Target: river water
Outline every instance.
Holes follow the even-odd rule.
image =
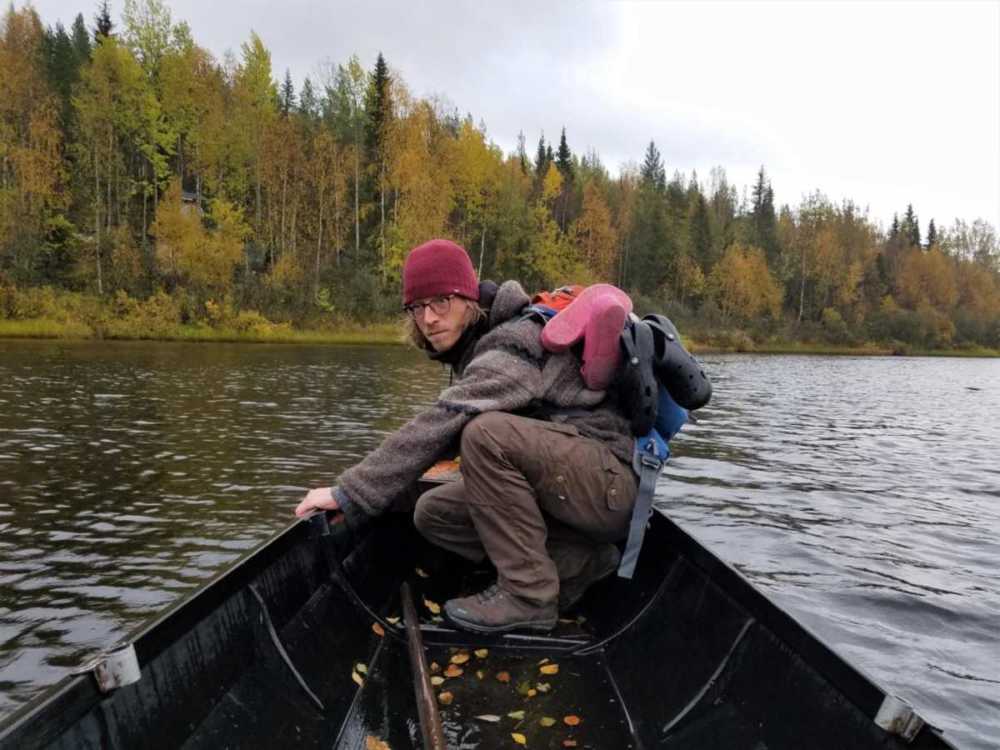
[[[290,522],[292,508],[308,486],[326,485],[433,397],[447,380],[440,367],[403,348],[0,341],[0,716],[9,712]],[[713,401],[673,444],[674,456],[657,490],[661,507],[879,684],[907,699],[962,748],[1000,746],[1000,454],[1000,360],[716,355],[703,358],[716,389]]]

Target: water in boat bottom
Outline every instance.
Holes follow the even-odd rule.
[[[0,713],[8,713],[288,523],[292,507],[307,487],[328,484],[422,406],[431,402],[447,379],[441,368],[402,348],[31,342],[1,342],[0,363]],[[1000,671],[996,640],[1000,595],[994,582],[1000,563],[1000,474],[995,455],[1000,439],[1000,362],[989,360],[732,356],[704,358],[716,388],[713,401],[673,444],[674,456],[657,490],[660,507],[882,686],[908,700],[960,747],[984,749],[1000,745]]]

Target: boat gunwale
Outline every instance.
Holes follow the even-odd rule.
[[[872,721],[888,692],[760,590],[733,566],[725,561],[668,516],[661,508],[652,518],[654,529],[659,526],[672,553],[685,560],[756,620],[756,626],[763,627],[832,685],[834,689]],[[300,544],[316,541],[319,535],[316,524],[298,520],[250,549],[201,585],[179,598],[161,613],[129,632],[119,643],[133,643],[141,667],[152,661],[274,562]],[[67,675],[0,721],[0,745],[15,741],[37,745],[53,741],[104,699],[89,671]],[[951,747],[950,743],[927,723],[914,742],[915,747],[924,746],[931,737],[941,746]],[[335,525],[330,527],[331,534],[347,537],[348,533]],[[45,716],[44,727],[31,722]],[[647,540],[652,541],[657,537],[654,530]]]
[[[230,597],[242,590],[249,582],[276,560],[295,546],[313,537],[312,525],[305,519],[295,521],[258,544],[251,547],[207,580],[128,632],[115,644],[102,649],[89,661],[44,690],[0,721],[0,746],[7,742],[41,744],[56,738],[80,719],[106,696],[98,688],[91,668],[103,655],[120,645],[133,644],[140,669],[164,652]],[[33,727],[30,722],[42,715],[48,719],[43,727]]]
[[[878,682],[860,668],[846,659],[814,632],[768,596],[731,564],[725,561],[670,517],[664,508],[658,506],[654,515],[654,524],[663,526],[670,542],[676,547],[679,557],[684,558],[755,619],[754,626],[766,629],[782,644],[829,682],[835,690],[873,722],[884,699],[894,694],[882,688]],[[924,726],[911,743],[915,748],[923,746],[920,741],[929,739],[939,747],[954,747],[940,731],[924,719]]]

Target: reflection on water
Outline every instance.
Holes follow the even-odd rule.
[[[435,395],[446,379],[440,368],[401,348],[0,342],[0,712],[7,712],[125,633],[290,521],[290,510],[306,487],[326,484]],[[963,747],[991,747],[1000,739],[1000,681],[996,645],[1000,598],[993,578],[1000,565],[1000,472],[995,457],[1000,431],[1000,362],[980,360],[717,356],[706,359],[717,393],[698,424],[685,429],[658,492],[662,507],[875,680],[911,701]]]

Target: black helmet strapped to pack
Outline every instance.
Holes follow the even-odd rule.
[[[655,354],[654,334],[650,326],[631,313],[620,337],[623,357],[619,379],[620,404],[625,414],[629,417],[633,434],[637,436],[647,435],[652,429],[657,416],[658,392],[658,384],[653,369]]]
[[[669,319],[661,315],[648,315],[641,319],[631,313],[620,339],[624,359],[619,377],[621,406],[630,419],[633,434],[643,436],[648,434],[656,422],[658,403],[658,385],[662,384],[677,404],[690,411],[700,408],[709,401],[712,391],[711,384],[697,360],[681,346],[677,329]]]
[[[678,405],[690,411],[696,410],[707,404],[712,394],[712,389],[710,381],[697,361],[682,345],[676,328],[667,317],[660,315],[647,315],[642,320],[652,329],[655,352],[653,366],[656,377],[664,386]]]

